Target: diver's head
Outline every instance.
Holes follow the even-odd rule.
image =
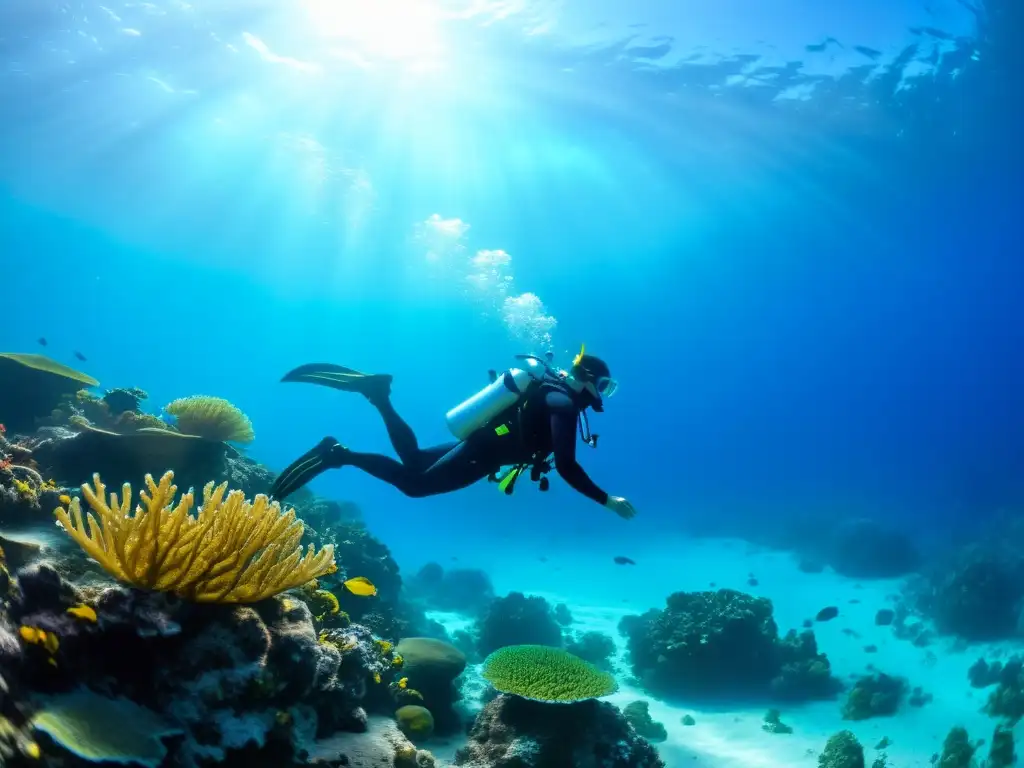
[[[573,365],[569,372],[569,379],[578,391],[587,391],[592,397],[594,410],[599,412],[603,410],[603,400],[612,396],[617,389],[617,381],[610,376],[610,369],[607,363],[599,357],[586,354],[584,346],[573,361]]]

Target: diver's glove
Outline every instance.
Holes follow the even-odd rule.
[[[604,506],[612,511],[620,517],[627,520],[632,518],[636,515],[636,511],[632,504],[626,499],[622,497],[609,496]]]

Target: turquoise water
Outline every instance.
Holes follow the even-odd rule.
[[[394,403],[425,445],[449,441],[443,415],[524,352],[549,353],[566,366],[582,345],[608,361],[621,389],[591,421],[600,447],[578,447],[581,462],[600,487],[635,504],[637,518],[627,523],[553,479],[546,495],[527,482],[509,499],[485,482],[454,494],[414,500],[350,468],[328,472],[310,486],[323,497],[353,501],[407,574],[431,561],[490,569],[498,591],[527,590],[591,604],[613,593],[612,606],[660,607],[668,593],[704,584],[680,557],[696,536],[738,538],[781,547],[845,516],[891,523],[928,554],[971,537],[1024,497],[1024,373],[1020,361],[1022,108],[1013,84],[1020,19],[1016,7],[952,2],[729,3],[386,0],[369,6],[351,2],[64,3],[9,0],[0,11],[0,256],[3,280],[0,350],[42,353],[93,375],[106,387],[143,387],[150,413],[176,398],[201,393],[227,398],[251,417],[256,435],[246,454],[277,471],[327,434],[358,450],[391,452],[378,416],[360,397],[279,381],[294,366],[320,360],[394,375]],[[625,572],[610,563],[622,554],[660,565]],[[790,574],[761,593],[780,601]],[[747,568],[738,560],[735,588],[742,588]]]

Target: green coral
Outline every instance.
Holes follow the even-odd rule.
[[[544,702],[568,703],[607,696],[617,691],[617,683],[611,675],[603,672],[585,661],[561,649],[537,645],[519,645],[501,648],[488,656],[483,665],[483,677],[500,692]]]
[[[407,705],[399,708],[396,712],[396,720],[401,731],[409,738],[426,739],[434,732],[434,719],[430,711],[423,706],[415,705]]]
[[[852,732],[845,730],[836,733],[828,739],[825,749],[819,756],[818,761],[819,768],[865,768],[865,760],[863,748]]]

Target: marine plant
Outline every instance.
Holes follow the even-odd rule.
[[[608,696],[617,691],[617,683],[613,677],[574,655],[560,649],[538,645],[506,646],[490,654],[484,662],[482,675],[497,691],[537,701],[555,703],[571,703]]]
[[[304,555],[299,544],[305,527],[292,508],[283,513],[279,504],[260,494],[250,503],[241,491],[227,492],[227,484],[206,484],[197,516],[191,513],[195,500],[191,490],[174,503],[178,488],[173,483],[173,472],[167,471],[157,484],[150,475],[145,476],[148,492],[140,493],[141,503],[131,510],[132,487],[125,483],[120,499],[115,492],[105,501],[106,489],[98,475],[93,475],[93,484],[80,487],[92,511],[83,516],[77,496],[68,507],[54,510],[59,525],[114,578],[138,588],[170,592],[191,601],[209,603],[246,603],[259,601],[336,570],[332,544],[316,552],[311,544]]]
[[[251,421],[241,410],[226,399],[211,396],[197,395],[177,399],[166,405],[164,411],[175,417],[177,429],[184,433],[223,442],[250,443],[255,437]]]

